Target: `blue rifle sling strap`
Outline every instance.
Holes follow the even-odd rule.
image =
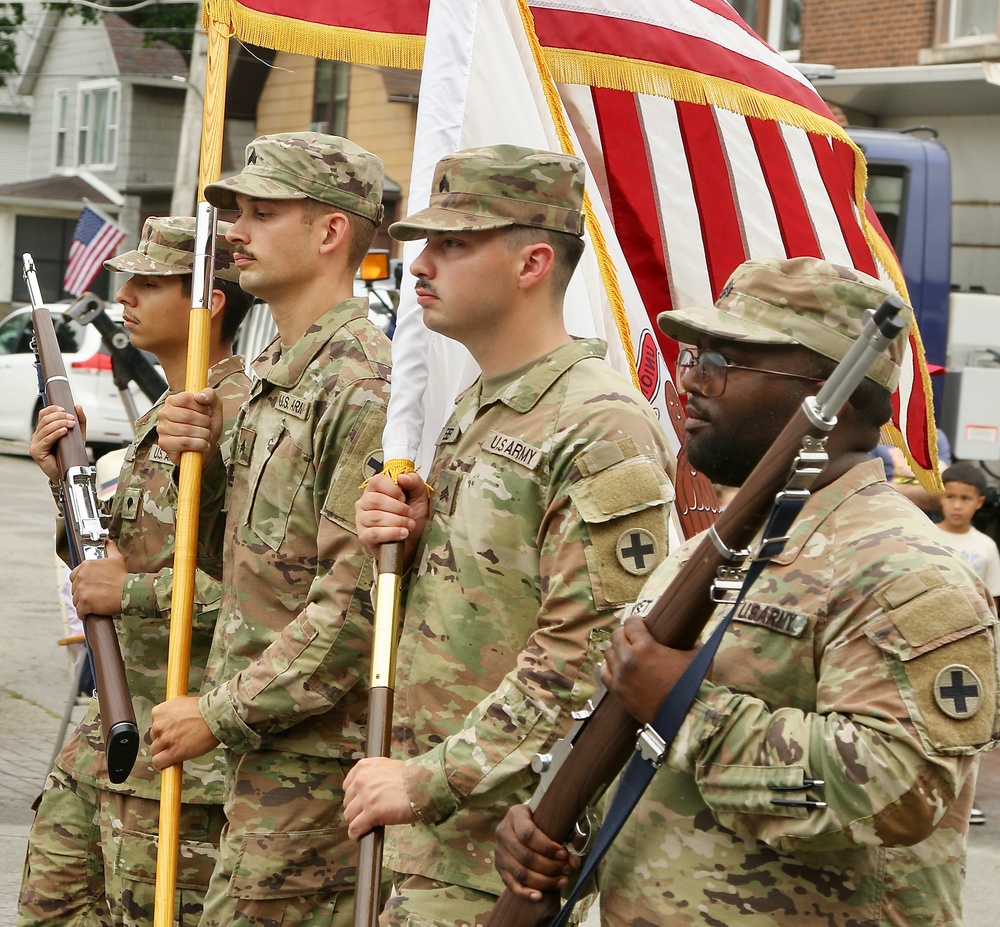
[[[616,792],[592,847],[586,857],[570,893],[549,927],[565,927],[576,903],[582,895],[600,863],[658,769],[664,761],[684,719],[694,701],[732,617],[750,588],[769,563],[784,547],[790,528],[809,495],[807,490],[786,491],[779,494],[764,531],[759,551],[749,568],[738,595],[731,608],[659,707],[651,722],[640,731],[635,752],[622,774]]]

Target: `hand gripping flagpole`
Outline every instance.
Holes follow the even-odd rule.
[[[200,494],[203,462],[201,453],[190,451],[181,456],[176,528],[166,690],[166,700],[188,694]],[[209,203],[200,200],[196,212],[196,257],[193,268],[192,291],[185,382],[185,391],[197,392],[207,387],[212,293],[214,282],[216,211]],[[174,927],[183,767],[180,762],[162,771],[154,910],[154,927]],[[227,23],[209,22],[208,47],[199,176],[199,198],[206,185],[218,179],[221,171],[222,131],[229,39],[232,31]]]
[[[366,752],[366,757],[387,757],[390,751],[396,665],[396,659],[401,603],[403,542],[382,543],[378,555],[373,644],[371,665]],[[385,827],[377,826],[360,840],[355,897],[354,927],[377,927],[381,906],[382,858]]]

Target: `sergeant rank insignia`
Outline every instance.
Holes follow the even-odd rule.
[[[938,673],[934,683],[934,696],[936,704],[949,717],[960,720],[971,718],[979,710],[983,691],[980,679],[967,665],[952,664],[945,667]]]

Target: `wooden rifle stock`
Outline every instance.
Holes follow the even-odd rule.
[[[85,638],[92,658],[104,740],[109,779],[115,783],[123,782],[131,771],[138,753],[139,735],[114,622],[110,616],[86,615],[84,619]],[[82,429],[76,428],[68,431],[54,446],[60,472],[65,522],[74,565],[86,560],[104,559],[106,534],[100,522],[95,486],[95,474],[88,458]],[[24,254],[24,273],[33,305],[32,318],[37,355],[46,404],[54,404],[72,412],[75,407],[64,364],[49,311],[43,308],[31,256]]]
[[[838,412],[868,370],[874,357],[906,327],[901,318],[905,305],[895,296],[888,297],[865,327],[861,336],[813,401],[809,398],[796,412],[688,560],[650,610],[646,622],[652,636],[661,644],[680,650],[691,650],[717,607],[710,590],[720,568],[733,560],[732,552],[746,549],[766,520],[778,492],[783,489],[806,436],[818,437],[831,430],[836,421],[832,414]],[[606,693],[574,740],[571,752],[552,777],[533,811],[534,824],[556,841],[565,842],[590,803],[606,789],[626,763],[635,748],[637,724],[613,693]],[[485,927],[535,927],[555,915],[559,907],[559,894],[551,892],[541,903],[523,901],[506,889],[485,922]]]
[[[382,544],[379,550],[370,690],[368,709],[368,732],[365,757],[387,757],[390,751],[401,592],[403,542]],[[378,826],[361,838],[355,890],[355,910],[354,927],[377,927],[382,904],[381,892],[384,827]]]

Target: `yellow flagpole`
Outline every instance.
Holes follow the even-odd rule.
[[[185,452],[181,457],[166,688],[166,699],[188,695],[188,687],[202,469],[202,458],[199,452]],[[204,186],[220,178],[229,41],[232,34],[231,23],[214,21],[210,2],[206,2],[208,44],[199,173],[196,241],[200,257],[203,242],[209,254],[214,254],[215,214],[211,206],[202,201]],[[154,927],[174,927],[183,765],[177,764],[162,771],[154,911]],[[197,392],[207,387],[210,324],[211,276],[206,287],[199,287],[193,279],[185,386],[186,391]],[[205,261],[210,276],[212,264]]]

